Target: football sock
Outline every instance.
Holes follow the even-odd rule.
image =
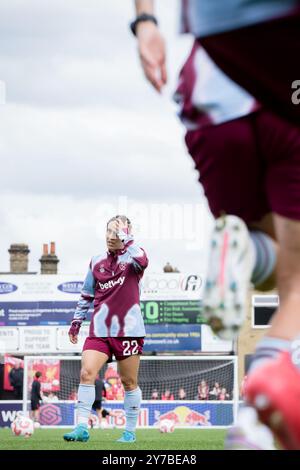
[[[269,336],[265,336],[257,345],[253,358],[250,365],[249,371],[250,373],[259,366],[268,360],[276,358],[281,352],[286,351],[290,351],[291,347],[291,341],[282,339]]]
[[[266,234],[260,231],[250,231],[250,237],[252,245],[254,249],[255,255],[255,262],[251,280],[254,286],[258,286],[264,282],[271,275],[275,268],[277,256],[273,239]]]
[[[95,400],[95,385],[80,384],[78,390],[78,394],[77,417],[78,415],[77,422],[79,424],[83,424],[87,425],[91,411],[92,406]]]
[[[129,391],[125,391],[124,406],[126,418],[126,430],[131,432],[135,432],[138,416],[139,414],[142,395],[141,389],[138,386],[135,390]]]

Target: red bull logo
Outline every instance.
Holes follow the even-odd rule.
[[[187,425],[196,426],[209,426],[211,425],[210,418],[210,410],[206,411],[202,414],[193,410],[187,415],[185,423],[186,422]]]
[[[159,416],[159,421],[165,419],[172,420],[176,425],[181,426],[211,426],[210,417],[210,411],[208,410],[203,413],[200,413],[186,406],[179,406]]]

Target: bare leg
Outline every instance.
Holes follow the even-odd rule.
[[[36,410],[31,411],[30,416],[31,414],[31,419],[35,422],[39,422],[39,420],[40,410],[38,409]]]
[[[278,291],[280,300],[280,306],[273,318],[270,330],[268,330],[268,336],[272,336],[289,340],[294,339],[300,332],[300,221],[294,221],[275,214],[274,219],[279,245],[277,276]]]
[[[102,409],[97,409],[96,411],[99,423],[100,427],[102,423]]]
[[[93,385],[95,382],[96,377],[99,371],[107,361],[109,357],[105,354],[94,350],[84,350],[82,356],[82,364],[80,376],[80,384]]]
[[[140,362],[140,355],[133,355],[123,360],[118,362],[118,369],[122,383],[124,387],[125,391],[131,391],[136,389],[138,385],[138,374]]]

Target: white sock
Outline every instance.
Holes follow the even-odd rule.
[[[78,389],[78,393],[77,416],[77,424],[85,424],[87,427],[92,406],[95,400],[95,386],[93,385],[80,384]]]
[[[138,416],[139,414],[142,395],[141,389],[138,386],[135,390],[131,391],[125,391],[124,406],[126,418],[126,430],[131,432],[135,432],[137,423]]]

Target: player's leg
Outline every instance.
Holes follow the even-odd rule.
[[[68,441],[87,441],[89,437],[88,428],[88,423],[92,406],[95,400],[95,379],[100,370],[107,361],[109,357],[109,353],[106,353],[96,350],[84,349],[82,356],[82,365],[80,375],[80,384],[78,390],[77,421],[77,425],[73,431],[64,435],[64,439]]]
[[[276,233],[279,247],[278,254],[277,283],[280,301],[280,307],[272,319],[271,328],[267,330],[267,335],[258,343],[250,369],[246,387],[246,393],[248,400],[256,406],[261,417],[277,434],[288,448],[300,448],[300,414],[296,405],[300,392],[300,372],[298,368],[294,367],[290,359],[298,354],[291,354],[291,347],[296,344],[295,339],[300,335],[300,319],[299,315],[300,303],[299,285],[300,279],[300,136],[299,127],[293,126],[273,115],[264,115],[261,124],[263,129],[262,138],[264,146],[269,147],[268,168],[266,183],[269,199],[275,213],[274,218]]]
[[[35,411],[35,421],[38,422],[39,422],[40,418],[40,404],[38,404],[38,407]]]
[[[31,401],[31,419],[35,422],[39,422],[40,408],[39,410],[40,406],[39,403],[36,401]]]
[[[258,345],[246,387],[246,392],[248,400],[255,405],[262,420],[271,427],[286,448],[295,449],[300,449],[300,415],[297,404],[300,396],[300,373],[299,364],[293,364],[291,352],[293,342],[300,334],[300,296],[299,292],[300,278],[300,221],[293,221],[277,215],[275,218],[280,248],[279,253],[277,281],[280,301],[280,307],[274,316],[266,337]],[[285,349],[286,353],[280,353]]]
[[[268,333],[269,336],[276,336],[289,340],[295,338],[295,332],[300,332],[300,313],[299,315],[300,306],[300,221],[291,220],[275,214],[275,220],[279,241],[280,247],[278,265],[277,283],[280,300],[280,308],[273,317],[271,327]]]
[[[138,374],[140,362],[140,356],[136,354],[122,360],[118,360],[118,368],[120,377],[125,390],[124,407],[126,418],[126,424],[125,431],[119,441],[120,442],[136,442],[135,432],[141,403],[142,395],[141,390],[138,385]]]
[[[102,407],[99,407],[99,404],[95,410],[98,418],[99,426],[101,429],[102,425]]]
[[[95,400],[92,405],[88,423],[92,429],[94,425],[93,418],[94,415],[93,415],[92,411],[95,411],[98,417],[98,413],[97,411],[99,407],[98,404],[99,402],[96,400]]]
[[[82,356],[82,366],[80,374],[80,383],[78,391],[78,423],[82,423],[87,424],[90,412],[93,404],[95,400],[95,380],[99,371],[107,361],[109,356],[105,353],[94,350],[84,350]]]
[[[246,296],[251,279],[256,288],[272,288],[274,283],[274,272],[276,261],[276,245],[272,223],[270,208],[263,185],[265,171],[257,143],[255,128],[258,113],[254,113],[243,118],[237,119],[221,125],[187,133],[186,140],[189,151],[195,162],[211,211],[217,220],[212,236],[208,267],[208,276],[203,298],[203,312],[212,328],[224,338],[232,337],[243,323],[246,307]],[[221,212],[236,216],[223,217],[219,220]],[[247,225],[251,227],[249,232]]]

